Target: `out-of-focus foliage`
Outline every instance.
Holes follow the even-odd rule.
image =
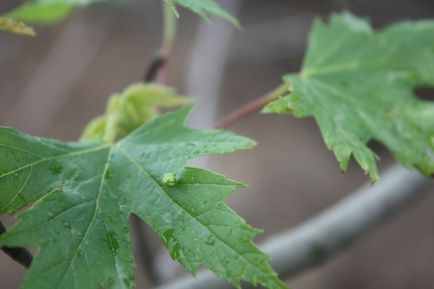
[[[178,15],[175,5],[177,4],[191,10],[207,20],[208,20],[208,15],[212,15],[227,20],[236,26],[239,26],[238,20],[222,8],[216,1],[212,0],[163,0],[166,4],[172,7],[173,11]]]
[[[21,35],[33,36],[36,35],[36,34],[32,27],[31,27],[20,21],[13,19],[4,17],[0,17],[0,30],[3,31]]]
[[[54,3],[45,4],[41,3],[33,2],[29,2],[21,5],[15,9],[5,15],[9,17],[18,20],[30,23],[50,24],[61,20],[67,16],[73,10],[73,6],[68,4]]]
[[[49,24],[62,20],[76,7],[83,7],[93,3],[102,2],[109,2],[114,0],[36,0],[26,2],[7,14],[7,17],[30,23]],[[178,5],[187,8],[208,20],[208,15],[217,16],[229,21],[233,24],[237,26],[239,25],[235,17],[234,17],[224,10],[218,3],[213,0],[162,0],[166,5],[170,6],[175,14],[179,16],[176,7]]]

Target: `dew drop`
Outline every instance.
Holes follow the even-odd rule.
[[[170,253],[171,257],[175,260],[178,260],[180,255],[180,247],[178,243],[174,243],[176,244],[171,248]]]
[[[165,231],[161,236],[162,241],[167,245],[170,243],[171,239],[174,239],[174,231],[173,229],[169,229]]]
[[[211,235],[205,240],[205,244],[210,245],[214,245],[215,241],[213,236]]]

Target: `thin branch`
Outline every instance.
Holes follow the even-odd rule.
[[[262,249],[271,256],[271,266],[284,278],[289,278],[316,266],[321,265],[360,239],[392,217],[409,207],[412,203],[428,195],[427,188],[433,184],[432,180],[422,176],[416,172],[410,172],[398,166],[384,173],[382,179],[373,186],[369,183],[362,188],[329,209],[294,229],[273,238],[263,245]],[[221,289],[232,288],[229,284],[208,272],[202,272],[197,275],[196,279],[185,277],[167,285],[160,287],[160,289]]]
[[[169,59],[171,56],[173,48],[173,44],[176,37],[177,26],[177,22],[176,17],[170,7],[163,3],[163,19],[164,23],[162,44],[159,50],[153,60],[152,60],[145,73],[144,80],[146,82],[152,82],[154,81],[165,85],[168,81],[168,67]]]
[[[233,111],[227,115],[216,122],[215,127],[221,129],[231,126],[242,119],[254,113],[258,112],[270,102],[285,94],[289,92],[288,88],[285,84],[280,86],[271,92],[254,100],[249,102],[237,109]]]
[[[144,81],[147,82],[152,82],[156,80],[158,75],[162,69],[164,69],[167,65],[167,61],[166,57],[157,53],[157,54],[151,62],[145,74]]]
[[[131,224],[134,230],[136,242],[137,253],[140,257],[143,265],[145,269],[150,282],[153,285],[157,285],[161,283],[161,278],[156,271],[153,266],[154,259],[154,255],[151,250],[151,246],[149,242],[148,237],[147,231],[142,220],[137,216],[133,214],[131,218]]]
[[[15,261],[20,264],[27,268],[29,268],[32,262],[33,258],[31,254],[28,250],[24,248],[14,247],[0,247],[1,250],[3,251],[10,257]],[[3,223],[0,222],[0,235],[4,234],[6,232],[6,228],[4,227]]]

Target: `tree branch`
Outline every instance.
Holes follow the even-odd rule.
[[[326,211],[292,230],[284,233],[271,239],[262,246],[263,250],[272,257],[271,266],[284,278],[289,278],[318,265],[322,264],[358,240],[387,220],[409,206],[415,201],[427,195],[426,188],[433,184],[431,179],[423,177],[418,172],[409,172],[401,167],[397,166],[384,173],[380,181],[375,185],[368,184]],[[227,283],[208,272],[202,272],[197,275],[197,280],[190,277],[185,277],[167,285],[160,287],[160,289],[220,289],[233,288]]]
[[[140,260],[145,269],[149,282],[153,285],[157,285],[161,284],[161,279],[158,273],[153,266],[154,260],[154,255],[152,251],[147,230],[146,229],[142,220],[137,216],[133,214],[131,217],[131,225],[134,231],[134,235],[136,243],[137,254],[140,256]]]
[[[18,248],[6,247],[0,247],[1,250],[3,251],[10,257],[15,261],[20,264],[27,268],[29,268],[32,262],[33,258],[30,252],[26,249],[17,247]],[[0,222],[0,235],[4,234],[6,232],[6,228],[4,227],[3,223]]]
[[[288,87],[284,84],[267,94],[247,103],[239,108],[233,111],[216,122],[215,127],[221,129],[226,128],[234,124],[244,118],[250,115],[259,111],[268,104],[268,103],[289,92]]]
[[[157,54],[151,62],[145,73],[144,81],[147,82],[151,82],[157,79],[157,77],[161,70],[164,69],[167,65],[167,58],[159,53],[157,53]]]

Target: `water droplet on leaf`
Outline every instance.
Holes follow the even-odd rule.
[[[211,235],[205,240],[205,244],[210,245],[214,245],[215,241],[213,236]]]

